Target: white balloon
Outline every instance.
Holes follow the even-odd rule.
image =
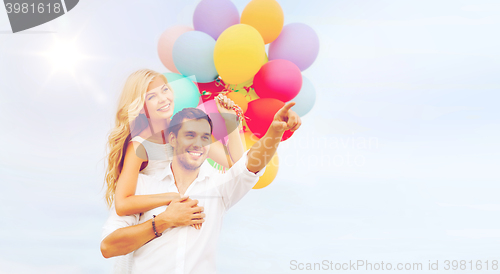
[[[316,95],[315,88],[310,80],[303,75],[302,76],[302,85],[301,89],[297,95],[297,96],[290,100],[296,103],[292,108],[293,112],[294,111],[301,117],[307,114],[313,107],[316,99]]]

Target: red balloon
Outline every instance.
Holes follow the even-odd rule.
[[[253,83],[254,90],[260,98],[274,98],[284,102],[290,101],[292,99],[299,93],[302,85],[302,77],[300,69],[291,61],[280,59],[270,61],[263,65],[254,78]]]
[[[225,90],[225,85],[222,81],[218,82],[218,80],[206,83],[196,83],[200,92],[203,103],[204,102],[214,99],[219,93]],[[203,93],[205,90],[205,96]]]
[[[245,114],[245,116],[249,118],[245,120],[251,132],[259,138],[262,138],[265,134],[273,121],[275,114],[286,104],[279,100],[272,98],[261,98],[256,100],[255,100],[248,103],[248,108]],[[287,139],[293,135],[293,132],[286,130],[283,135],[281,141],[283,141]]]

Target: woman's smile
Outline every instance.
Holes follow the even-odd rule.
[[[158,111],[163,112],[167,112],[170,108],[170,103],[167,104],[159,108]]]

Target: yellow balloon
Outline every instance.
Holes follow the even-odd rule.
[[[266,169],[263,175],[259,178],[258,182],[254,185],[253,189],[259,189],[263,188],[267,186],[274,180],[277,175],[279,166],[279,160],[277,152],[273,155],[273,156],[270,161],[266,166]],[[256,136],[249,132],[245,132],[244,134],[245,138],[245,144],[247,151],[254,144],[259,140]]]
[[[241,90],[245,87],[248,87],[252,85],[253,83],[253,78],[250,79],[244,82],[234,85],[230,85],[230,88],[235,91],[240,90]],[[265,54],[265,57],[264,64],[268,62],[269,60],[267,54]],[[257,99],[261,97],[258,97],[254,99]]]
[[[219,37],[216,42],[214,50],[214,62],[217,71],[225,83],[232,84],[239,84],[252,79],[266,61],[265,45],[262,37],[256,29],[249,25],[243,24],[236,24],[226,29]]]
[[[253,0],[246,6],[242,13],[240,22],[243,24],[247,24],[252,26],[259,31],[263,38],[266,45],[267,44],[273,42],[279,35],[282,30],[284,23],[284,14],[282,9],[278,2],[274,0]]]
[[[277,175],[279,166],[279,160],[277,152],[276,152],[269,163],[267,164],[266,169],[263,175],[259,178],[258,182],[254,185],[252,189],[260,189],[265,187],[269,185],[274,180]]]

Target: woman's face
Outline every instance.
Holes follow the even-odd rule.
[[[151,120],[169,119],[172,117],[174,108],[174,96],[173,91],[160,77],[155,77],[148,87],[148,91],[146,92],[145,103],[143,111]]]

